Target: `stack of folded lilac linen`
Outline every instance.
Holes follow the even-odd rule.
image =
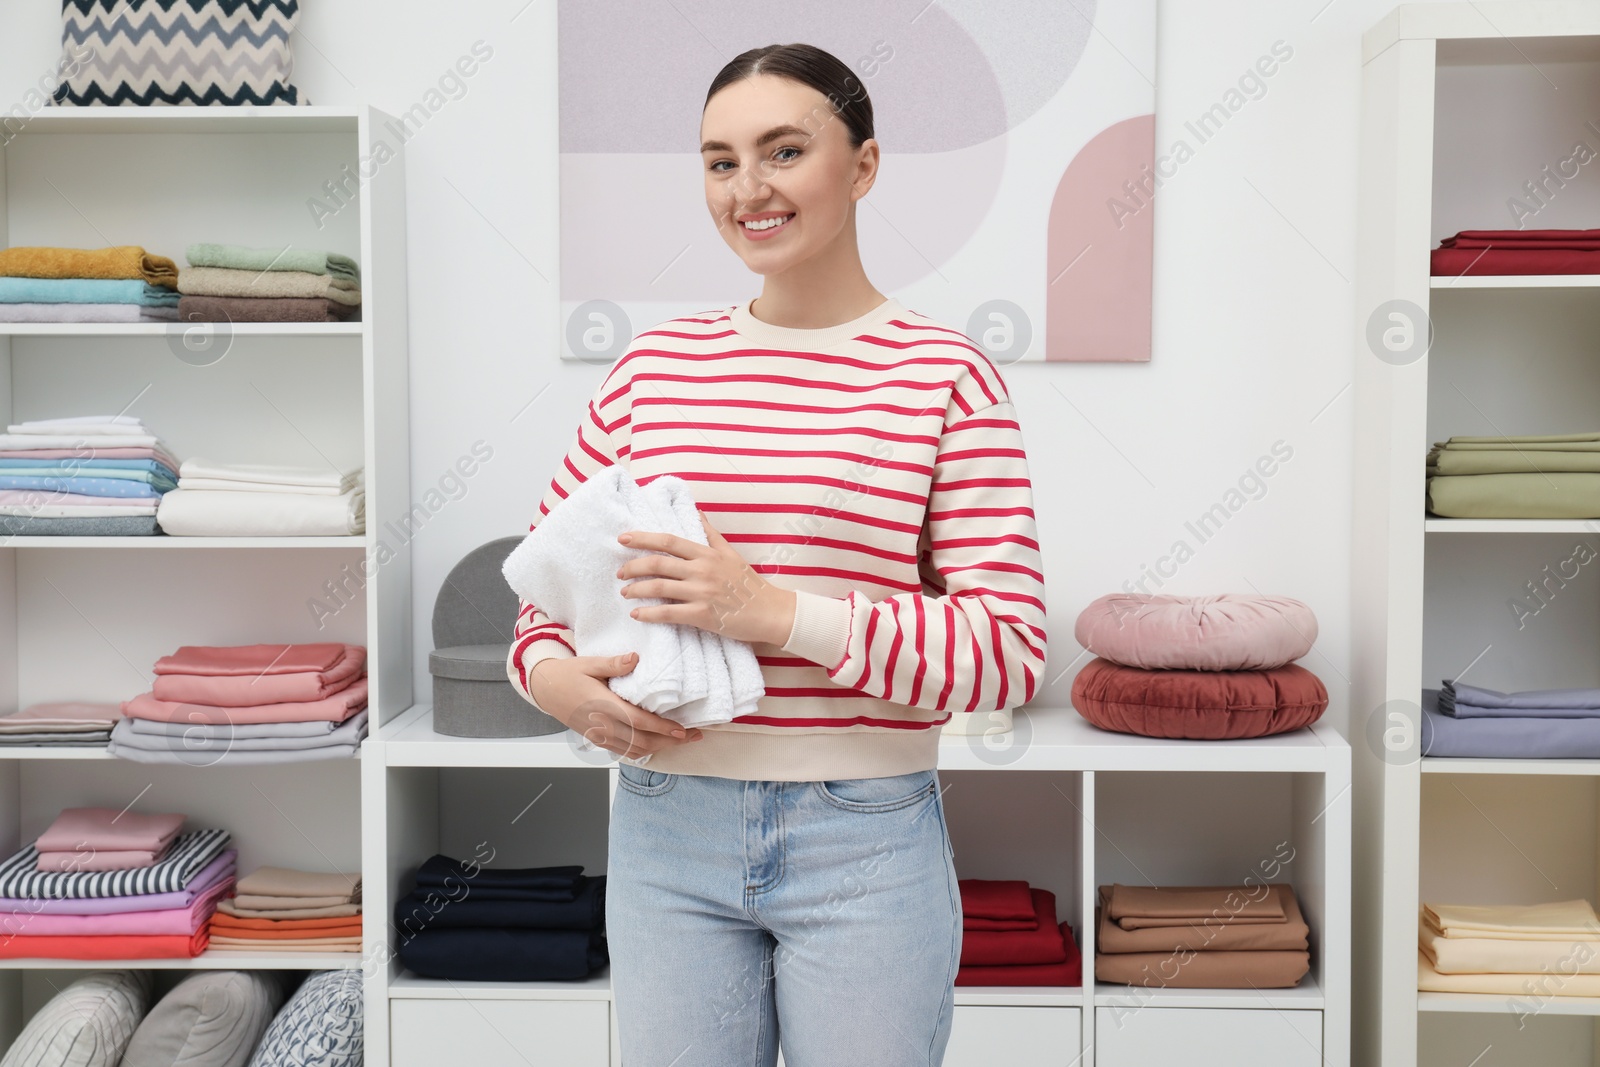
[[[278,763],[353,757],[368,731],[366,649],[362,646],[327,641],[323,643],[222,646],[185,646],[155,662],[153,688],[121,704],[123,716],[110,733],[110,754],[139,762],[198,765]]]
[[[209,922],[220,901],[234,890],[237,856],[226,830],[216,829],[183,830],[186,816],[176,813],[144,814],[116,808],[65,808],[39,837],[0,864],[0,958],[105,959],[186,958],[199,955],[207,948]]]

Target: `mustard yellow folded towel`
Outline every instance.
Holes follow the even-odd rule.
[[[1600,939],[1600,920],[1588,899],[1579,899],[1530,905],[1460,905],[1424,904],[1422,908],[1424,924],[1431,924],[1444,938],[1492,938],[1532,940]]]
[[[148,253],[140,246],[120,246],[91,250],[41,246],[22,246],[0,250],[0,276],[60,279],[69,278],[104,279],[112,280],[141,279],[150,284],[176,288],[179,269],[173,259]]]

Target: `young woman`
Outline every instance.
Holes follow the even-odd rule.
[[[866,278],[856,244],[856,202],[870,191],[880,165],[871,105],[862,85],[832,54],[801,44],[755,48],[731,61],[712,82],[700,126],[707,206],[724,240],[764,284],[756,300],[670,320],[639,334],[603,380],[540,507],[541,517],[600,468],[621,463],[640,484],[667,472],[690,482],[709,544],[641,528],[620,538],[640,553],[617,571],[618,590],[641,620],[701,627],[754,646],[767,688],[756,713],[692,731],[612,696],[606,679],[632,670],[637,657],[577,657],[567,628],[524,601],[508,663],[509,678],[537,706],[622,758],[610,824],[606,921],[622,1054],[627,1067],[773,1065],[780,1042],[788,1067],[927,1067],[941,1063],[949,1032],[963,921],[936,766],[941,725],[951,717],[1016,706],[1034,696],[1046,654],[1044,587],[1026,459],[1013,405],[998,372],[971,339],[884,296]]]

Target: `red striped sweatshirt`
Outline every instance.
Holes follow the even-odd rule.
[[[704,729],[704,739],[667,746],[649,760],[652,770],[753,780],[821,780],[901,774],[935,767],[941,725],[953,716],[1016,707],[1037,693],[1046,653],[1044,585],[1026,457],[1014,407],[997,369],[971,339],[890,299],[856,320],[823,329],[782,328],[756,319],[745,304],[666,321],[637,335],[595,391],[575,439],[538,506],[540,519],[599,469],[618,463],[641,485],[667,472],[684,479],[708,520],[768,582],[797,593],[794,624],[786,644],[752,643],[767,686],[756,712]],[[527,700],[530,669],[541,659],[576,655],[572,631],[523,599],[507,664],[509,679]]]

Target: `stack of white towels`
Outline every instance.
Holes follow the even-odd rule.
[[[754,711],[765,692],[764,678],[751,646],[695,626],[638,620],[628,614],[634,607],[678,603],[660,598],[620,596],[621,587],[635,580],[615,577],[623,562],[656,552],[620,544],[617,535],[630,530],[668,532],[705,546],[707,538],[686,481],[664,474],[641,488],[625,470],[613,465],[593,475],[547,514],[505,561],[502,573],[518,595],[573,631],[577,656],[609,656],[638,652],[636,667],[629,673],[607,679],[609,687],[620,698],[689,727],[719,724]]]
[[[176,488],[163,496],[156,518],[165,534],[184,536],[344,536],[365,533],[365,500],[363,470],[359,467],[343,469],[252,464],[226,464],[196,457],[181,464]]]

